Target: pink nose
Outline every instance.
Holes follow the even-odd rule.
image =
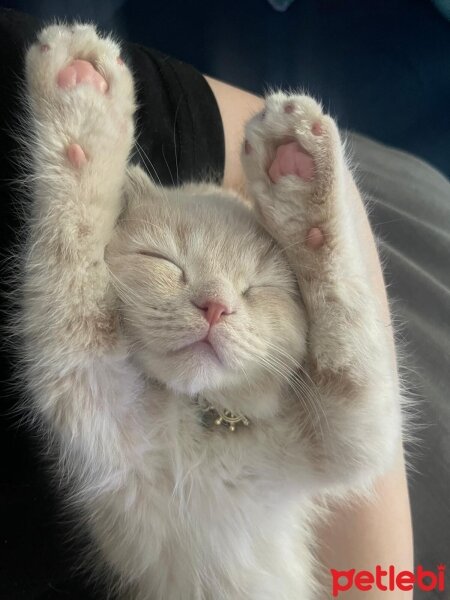
[[[223,314],[232,314],[228,307],[223,304],[217,302],[211,301],[207,301],[198,306],[201,310],[205,312],[205,317],[211,326],[218,322]]]

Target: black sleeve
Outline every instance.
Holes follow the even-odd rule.
[[[139,157],[139,146],[143,149],[149,158],[147,169],[150,174],[164,185],[169,185],[208,178],[220,183],[223,177],[225,155],[224,134],[220,113],[214,96],[204,77],[191,66],[156,51],[134,44],[125,44],[126,55],[125,59],[135,76],[138,105],[136,128],[138,142],[135,155],[142,162],[146,156]]]

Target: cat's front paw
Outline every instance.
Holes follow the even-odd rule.
[[[134,93],[132,76],[120,55],[120,48],[112,39],[100,37],[93,26],[76,24],[70,27],[54,25],[46,28],[39,34],[37,42],[28,51],[26,63],[26,76],[31,112],[37,125],[46,129],[39,132],[40,139],[47,139],[55,153],[63,153],[72,167],[79,168],[91,159],[115,155],[122,156],[128,154],[133,136],[133,115],[135,108]]]
[[[247,174],[250,190],[265,225],[274,236],[286,244],[302,235],[307,249],[317,250],[325,245],[337,216],[336,210],[343,181],[344,162],[342,148],[337,128],[332,118],[324,114],[319,104],[313,99],[307,96],[277,93],[267,96],[265,110],[250,120],[246,127],[246,137],[243,144],[242,161]]]

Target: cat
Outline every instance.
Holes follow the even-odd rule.
[[[141,600],[304,600],[327,596],[315,577],[314,530],[320,499],[344,499],[356,493],[369,494],[375,478],[389,469],[402,438],[399,383],[393,369],[389,339],[367,279],[348,198],[348,171],[337,126],[312,97],[278,92],[267,96],[264,111],[248,121],[241,156],[252,204],[239,195],[205,182],[170,188],[159,187],[129,158],[134,138],[134,81],[115,40],[98,35],[93,25],[45,27],[27,53],[26,66],[32,206],[25,262],[21,324],[23,339],[23,373],[32,401],[32,414],[39,419],[57,456],[57,474],[66,484],[66,499],[88,532],[93,547],[89,560],[110,583],[112,595]]]

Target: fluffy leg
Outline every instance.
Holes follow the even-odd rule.
[[[120,50],[112,40],[99,38],[93,27],[77,25],[70,27],[51,26],[41,32],[38,41],[28,51],[26,68],[31,134],[29,151],[31,163],[32,214],[29,246],[27,250],[24,295],[23,327],[27,343],[28,378],[40,412],[62,433],[68,433],[83,414],[74,397],[78,390],[81,395],[89,393],[80,379],[80,369],[85,373],[94,360],[104,357],[116,344],[115,318],[108,273],[104,260],[104,251],[122,206],[122,190],[133,133],[134,94],[131,75],[120,59]]]
[[[253,118],[247,126],[242,158],[247,174],[249,187],[262,222],[283,248],[296,274],[309,318],[309,331],[307,369],[320,395],[321,437],[312,444],[315,469],[321,486],[359,482],[363,485],[387,467],[393,455],[400,431],[399,393],[388,338],[379,315],[379,309],[369,287],[358,241],[354,214],[347,196],[346,183],[349,176],[338,131],[334,122],[313,99],[306,96],[278,94],[267,97],[265,111]]]
[[[132,462],[125,454],[131,447],[127,428],[132,427],[133,396],[138,382],[118,346],[114,298],[104,257],[104,252],[122,207],[122,192],[133,134],[134,95],[132,77],[120,57],[120,49],[111,39],[99,37],[93,27],[76,25],[72,27],[52,26],[42,31],[37,42],[29,50],[26,62],[26,80],[28,89],[30,138],[29,146],[32,205],[29,240],[26,250],[21,326],[25,340],[24,361],[25,376],[33,399],[33,414],[39,414],[56,441],[60,459],[60,474],[66,474],[72,486],[72,498],[82,512],[91,532],[105,548],[111,546],[120,555],[119,544],[110,544],[111,526],[116,514],[107,502],[121,501],[117,491],[123,489],[125,478]]]

